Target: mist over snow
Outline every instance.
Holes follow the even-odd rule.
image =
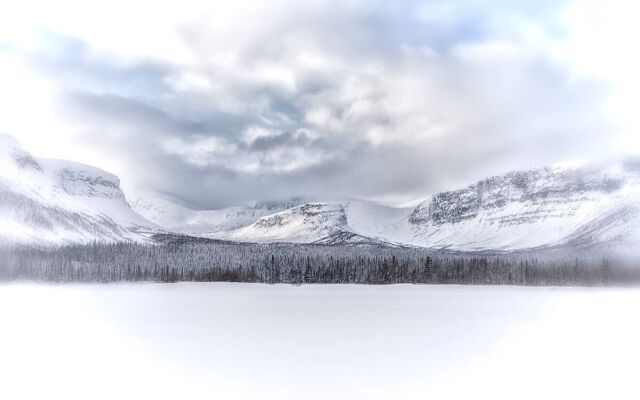
[[[298,2],[290,1],[181,2],[115,1],[103,4],[70,0],[53,3],[28,0],[4,8],[0,16],[0,129],[15,136],[38,157],[66,159],[97,166],[118,175],[126,192],[161,193],[193,208],[217,208],[262,200],[306,196],[332,200],[356,198],[399,204],[507,171],[579,160],[595,160],[639,151],[637,120],[630,105],[638,89],[638,58],[634,49],[636,7],[632,2],[558,1],[395,1]]]

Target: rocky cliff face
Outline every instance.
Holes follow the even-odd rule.
[[[301,197],[295,197],[285,200],[275,200],[261,201],[256,203],[253,208],[257,210],[261,210],[273,212],[277,212],[282,211],[293,208],[297,206],[303,205],[310,202]]]
[[[456,223],[477,217],[481,213],[502,208],[511,203],[540,206],[536,212],[513,216],[521,222],[531,222],[544,217],[553,208],[548,205],[580,202],[591,196],[616,192],[625,185],[625,174],[617,172],[582,169],[545,168],[531,171],[514,172],[501,176],[496,176],[485,179],[464,189],[439,193],[417,207],[408,219],[414,224],[432,223],[437,224]]]
[[[111,174],[93,167],[71,162],[58,160],[43,160],[39,161],[55,182],[67,193],[73,196],[77,196],[113,199],[126,202],[124,194],[120,188],[120,182],[119,178]]]

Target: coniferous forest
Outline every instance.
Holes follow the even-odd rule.
[[[337,246],[278,244],[266,245],[228,242],[171,240],[158,245],[128,243],[77,245],[53,249],[21,248],[7,248],[0,250],[0,280],[32,280],[52,282],[113,282],[136,281],[171,282],[191,281],[196,282],[245,282],[298,284],[315,283],[391,284],[396,283],[437,284],[517,285],[570,285],[577,286],[640,284],[640,269],[629,259],[616,258],[593,252],[569,255],[561,253],[548,254],[536,252],[505,254],[468,254],[420,249],[368,246]]]

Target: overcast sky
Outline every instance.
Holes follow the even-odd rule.
[[[0,15],[0,130],[12,134],[36,156],[68,159],[94,165],[118,174],[127,193],[163,192],[195,207],[213,208],[258,200],[305,196],[324,199],[359,198],[399,204],[509,170],[567,162],[585,161],[640,151],[637,111],[640,64],[636,40],[640,35],[637,7],[633,1],[544,0],[378,1],[196,1],[42,1],[24,0],[3,6]]]

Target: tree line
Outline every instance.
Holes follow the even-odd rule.
[[[127,243],[76,245],[50,249],[26,248],[0,249],[0,280],[18,280],[22,279],[53,282],[109,282],[138,281],[173,282],[245,282],[298,284],[313,283],[391,284],[396,283],[437,284],[518,285],[574,285],[581,286],[640,283],[640,268],[630,260],[614,259],[598,254],[583,254],[578,257],[571,254],[547,256],[536,253],[502,254],[460,254],[412,248],[399,248],[368,246],[334,246],[279,244],[264,245],[223,242],[177,242],[158,245]]]

